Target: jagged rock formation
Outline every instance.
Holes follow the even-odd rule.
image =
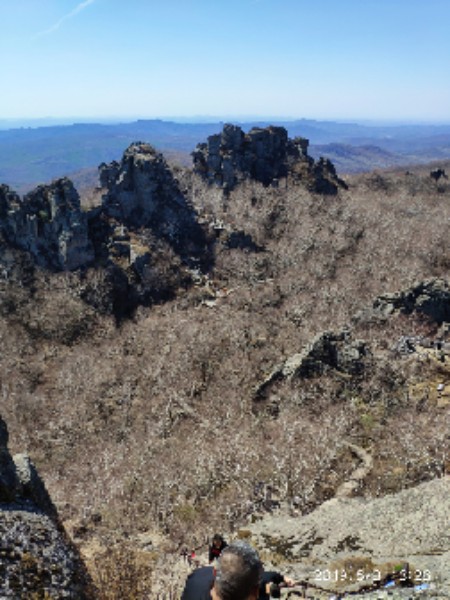
[[[376,499],[348,498],[334,498],[324,503],[310,514],[297,517],[287,514],[284,509],[273,515],[268,515],[248,527],[244,533],[260,550],[267,563],[271,563],[297,580],[303,580],[313,591],[313,595],[317,595],[316,588],[341,594],[379,586],[391,579],[400,584],[420,584],[427,583],[434,592],[433,598],[450,598],[450,583],[448,569],[450,558],[450,544],[448,499],[450,491],[450,477],[443,477],[397,493]]]
[[[88,227],[86,215],[81,211],[79,196],[70,180],[64,178],[47,185],[40,186],[21,199],[7,186],[0,186],[0,229],[8,242],[23,250],[30,252],[37,264],[45,268],[56,270],[72,270],[90,265],[94,259],[93,246],[88,237]]]
[[[163,157],[147,144],[135,143],[126,150],[121,161],[99,166],[100,178],[104,193],[102,205],[85,212],[80,209],[80,198],[69,179],[58,180],[47,186],[40,186],[21,199],[7,186],[0,186],[0,267],[8,276],[8,264],[17,262],[17,256],[10,258],[9,247],[28,252],[38,266],[56,271],[71,271],[92,266],[100,268],[98,276],[92,277],[88,274],[80,289],[81,298],[105,312],[112,312],[119,318],[132,313],[137,305],[162,301],[172,297],[176,289],[189,285],[191,269],[207,270],[212,262],[210,243],[203,227],[199,224],[195,211],[181,191],[178,183]]]
[[[76,550],[70,543],[58,521],[57,512],[36,470],[27,456],[22,454],[11,456],[7,447],[8,435],[6,424],[0,417],[0,598],[58,598],[87,599],[93,597],[86,570]]]
[[[99,165],[100,180],[103,191],[102,205],[85,212],[81,210],[79,195],[67,177],[38,187],[22,199],[7,186],[0,186],[0,218],[1,268],[7,272],[8,246],[28,252],[38,266],[55,271],[74,271],[92,266],[103,269],[100,285],[89,285],[89,275],[80,296],[95,306],[118,315],[130,314],[138,304],[146,304],[171,298],[176,289],[188,286],[193,272],[209,270],[213,263],[214,232],[199,222],[193,206],[161,154],[145,143],[137,142],[127,148],[120,162]],[[322,193],[335,193],[340,182],[331,163],[321,158],[317,163],[307,154],[308,142],[305,138],[289,139],[284,128],[253,129],[247,135],[238,127],[226,125],[220,135],[212,136],[194,152],[194,167],[211,182],[216,181],[230,191],[241,178],[249,177],[268,185],[276,185],[279,179],[290,175],[303,181],[309,189]],[[263,249],[247,233],[238,231],[229,236],[228,247],[257,251]]]
[[[311,191],[326,194],[336,194],[339,185],[344,185],[338,178],[331,162],[321,158],[316,164],[307,152],[309,141],[300,137],[289,139],[286,129],[282,127],[253,128],[246,135],[239,126],[226,124],[221,133],[209,137],[207,143],[199,144],[193,153],[194,169],[210,183],[215,183],[227,190],[233,189],[240,179],[251,178],[266,185],[276,185],[279,179],[287,176],[289,172],[295,172],[296,176],[303,179]]]
[[[361,374],[364,368],[364,360],[367,353],[366,344],[362,340],[351,341],[349,332],[345,331],[339,333],[325,332],[318,334],[302,352],[292,355],[283,363],[274,369],[256,390],[254,398],[257,401],[266,399],[273,385],[285,379],[304,378],[322,374],[326,369],[332,369],[355,376]]]
[[[54,270],[74,270],[92,265],[94,258],[105,257],[105,246],[114,246],[112,253],[119,251],[133,264],[137,255],[142,263],[143,252],[131,249],[128,231],[149,229],[156,238],[165,240],[183,258],[204,258],[206,241],[204,232],[198,223],[195,212],[179,189],[177,182],[163,157],[147,144],[135,143],[126,150],[120,163],[103,164],[99,167],[101,184],[106,189],[102,208],[85,213],[80,210],[80,199],[71,181],[66,178],[58,180],[49,185],[39,186],[22,199],[6,185],[0,186],[0,231],[7,242],[31,253],[36,263],[42,267]],[[110,248],[106,248],[107,259]]]
[[[240,172],[268,186],[273,180],[287,175],[288,159],[297,159],[301,156],[307,159],[307,140],[300,138],[292,141],[288,140],[287,131],[281,127],[270,127],[266,129],[254,128],[246,136],[240,127],[228,124],[223,127],[222,133],[210,136],[207,143],[198,145],[196,150],[193,154],[194,166],[198,172],[203,172],[210,182],[215,182],[232,188],[236,183]]]
[[[390,315],[395,311],[400,311],[406,314],[409,314],[415,311],[426,315],[439,324],[443,322],[450,322],[450,289],[447,282],[442,279],[431,279],[419,283],[408,289],[400,292],[379,296],[375,301],[373,307],[376,313],[386,316]]]
[[[120,163],[114,161],[108,165],[102,164],[99,168],[101,185],[107,190],[103,198],[103,213],[115,219],[120,223],[131,229],[149,228],[160,237],[169,242],[176,251],[186,257],[198,255],[205,249],[205,235],[198,223],[195,212],[181,192],[177,182],[163,156],[148,144],[139,142],[133,144],[125,151]]]
[[[161,301],[172,297],[176,289],[189,285],[191,268],[206,269],[211,265],[212,257],[208,240],[193,208],[181,191],[178,183],[162,155],[147,144],[139,142],[133,144],[125,151],[121,161],[99,165],[100,181],[104,191],[101,207],[93,210],[89,216],[90,233],[94,244],[97,262],[106,268],[104,285],[100,293],[87,289],[85,299],[96,306],[110,308],[117,315],[129,314],[137,305]]]

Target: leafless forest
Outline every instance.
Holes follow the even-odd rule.
[[[218,529],[229,537],[254,516],[265,510],[265,489],[280,502],[296,501],[301,511],[306,513],[333,495],[353,467],[346,441],[370,450],[375,467],[356,493],[369,496],[380,496],[450,472],[448,426],[450,387],[450,362],[438,345],[450,342],[449,324],[417,310],[376,311],[375,300],[382,295],[405,291],[435,278],[448,285],[450,261],[450,182],[429,178],[430,167],[413,168],[345,177],[348,188],[331,197],[312,194],[291,176],[268,188],[248,179],[227,194],[179,167],[178,174],[198,214],[214,236],[214,265],[208,273],[194,274],[192,284],[181,284],[172,299],[139,308],[121,322],[85,303],[80,292],[85,284],[102,286],[102,272],[92,268],[84,275],[36,270],[29,284],[17,275],[0,281],[0,393],[0,412],[8,424],[12,450],[29,452],[57,507],[64,526],[80,548],[103,599],[143,597],[170,577],[182,547],[204,549],[206,539]],[[345,333],[345,340],[364,349],[359,367],[354,371],[328,365],[311,373],[275,378],[268,391],[257,393],[273,371],[306,348],[322,332]],[[402,339],[420,340],[414,352],[402,351]]]

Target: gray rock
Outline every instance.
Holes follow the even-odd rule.
[[[16,495],[17,487],[17,480],[15,466],[10,454],[7,446],[8,442],[8,431],[5,423],[0,416],[0,503],[13,501]]]
[[[17,483],[16,486],[16,495],[18,498],[30,500],[33,504],[45,513],[53,518],[57,517],[56,509],[52,502],[45,486],[36,469],[30,459],[26,454],[17,454],[12,457],[15,467]]]
[[[437,323],[450,322],[450,288],[448,282],[443,279],[430,279],[416,284],[407,290],[395,293],[381,295],[374,301],[373,308],[375,313],[384,316],[388,316],[394,312],[397,311],[407,314],[414,312],[425,314]]]
[[[100,164],[100,179],[107,192],[103,195],[103,211],[106,216],[114,219],[132,230],[148,228],[158,237],[168,241],[177,252],[186,256],[205,254],[205,235],[197,220],[197,215],[180,190],[177,182],[163,156],[148,144],[136,142],[126,150],[120,163],[114,162],[109,165]]]
[[[13,457],[10,454],[8,447],[8,432],[6,424],[0,416],[0,502],[26,502],[31,501],[36,509],[40,510],[52,517],[56,517],[56,510],[49,496],[44,484],[31,461],[26,454],[18,454]]]
[[[78,600],[87,600],[95,597],[85,568],[78,554],[54,521],[46,515],[11,505],[6,510],[0,509],[0,598],[16,600],[20,598],[48,598]]]
[[[69,541],[59,522],[57,514],[43,483],[28,457],[22,454],[16,456],[12,459],[7,448],[8,434],[5,422],[0,418],[0,598],[63,598],[81,600],[94,597],[91,583],[86,570],[76,550]]]
[[[0,187],[0,220],[4,221],[8,219],[10,213],[13,212],[19,208],[21,203],[20,198],[8,185],[2,184]]]
[[[392,495],[374,499],[352,498],[333,498],[308,515],[293,517],[283,510],[275,515],[266,515],[261,520],[246,527],[251,533],[251,540],[259,548],[269,565],[276,561],[277,568],[286,571],[295,578],[307,581],[308,585],[340,593],[360,590],[375,585],[381,585],[384,579],[390,576],[399,581],[399,571],[408,564],[412,583],[420,584],[425,581],[436,591],[432,597],[450,598],[450,528],[450,509],[449,505],[450,477],[444,477]]]
[[[344,331],[336,334],[331,332],[323,332],[319,334],[301,352],[291,356],[283,363],[275,368],[269,375],[258,387],[255,393],[254,400],[260,400],[265,399],[273,385],[284,379],[305,378],[320,374],[329,369],[333,369],[353,375],[360,375],[364,369],[364,363],[367,352],[365,343],[359,340],[352,341],[348,332]]]
[[[208,137],[207,143],[199,144],[193,153],[194,169],[210,183],[214,183],[229,191],[241,180],[251,178],[267,186],[271,184],[276,188],[279,179],[295,171],[297,178],[302,178],[311,191],[326,194],[336,194],[339,185],[345,185],[337,176],[334,167],[330,161],[321,158],[316,164],[307,152],[309,142],[305,138],[297,137],[289,140],[286,129],[282,127],[253,128],[246,135],[237,125],[225,124],[222,133]]]
[[[93,246],[88,237],[88,227],[86,215],[81,210],[79,197],[70,179],[64,178],[47,185],[41,185],[21,199],[6,186],[0,186],[0,229],[7,241],[21,249],[30,252],[38,266],[55,270],[74,270],[90,264],[94,258]]]

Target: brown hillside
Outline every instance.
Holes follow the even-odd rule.
[[[158,584],[149,571],[183,546],[201,546],[214,529],[230,534],[253,514],[266,510],[263,491],[269,486],[278,501],[291,502],[294,496],[301,512],[308,512],[335,494],[355,465],[346,441],[370,450],[375,466],[354,492],[358,495],[382,496],[449,473],[450,337],[448,322],[435,311],[422,310],[420,303],[408,308],[377,309],[372,306],[380,295],[414,289],[421,282],[439,279],[436,290],[431,283],[430,301],[447,305],[450,261],[450,181],[432,181],[426,168],[347,177],[348,188],[328,197],[312,193],[291,173],[270,187],[248,179],[226,192],[189,171],[178,171],[178,181],[215,241],[215,264],[208,274],[192,271],[195,286],[181,286],[171,300],[140,309],[118,326],[112,316],[97,311],[82,300],[83,285],[101,285],[101,272],[93,267],[85,275],[36,271],[27,284],[22,281],[28,267],[24,255],[15,254],[16,270],[0,282],[1,300],[0,412],[8,425],[12,442],[31,455],[69,531],[85,553],[107,599],[115,597],[108,587],[120,589],[113,560],[123,561],[122,546],[144,555],[126,554],[141,591]],[[361,363],[358,367],[318,357],[319,367],[279,378],[261,398],[257,393],[270,374],[326,331],[344,335],[337,350]],[[413,339],[411,352],[401,346],[405,338]],[[111,565],[100,556],[109,548]],[[354,356],[356,346],[365,350]]]

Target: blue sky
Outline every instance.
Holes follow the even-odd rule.
[[[72,117],[81,118],[145,118],[177,116],[272,117],[358,120],[369,119],[450,122],[450,0],[0,0],[0,119],[11,118]]]

